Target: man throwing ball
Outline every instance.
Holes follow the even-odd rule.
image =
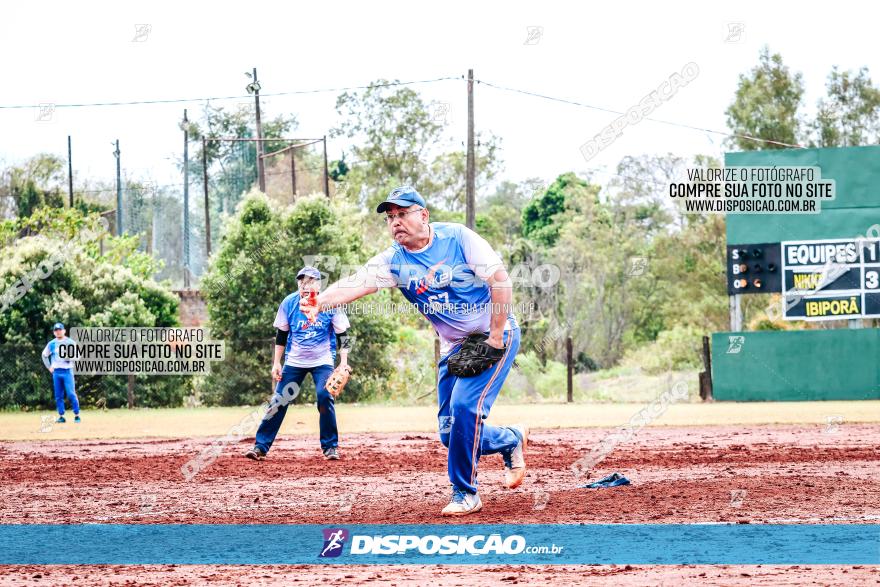
[[[484,423],[512,365],[520,343],[520,330],[511,311],[512,284],[500,257],[482,237],[459,223],[429,223],[429,213],[424,200],[411,186],[396,188],[377,208],[377,213],[383,214],[394,244],[370,260],[354,277],[337,282],[315,298],[303,300],[303,312],[315,318],[322,312],[375,292],[382,287],[396,287],[433,325],[441,341],[438,394],[438,419],[440,440],[448,449],[448,475],[453,488],[451,501],[442,511],[442,515],[459,516],[477,512],[483,507],[477,491],[477,466],[481,455],[502,454],[506,470],[505,486],[512,489],[522,484],[525,474],[524,450],[529,436],[526,426],[498,427]]]
[[[347,362],[350,342],[347,332],[350,326],[347,316],[341,309],[332,309],[309,318],[300,311],[300,298],[317,295],[320,290],[321,275],[317,268],[306,266],[297,274],[298,290],[285,298],[280,305],[274,323],[276,329],[276,342],[272,372],[273,379],[278,381],[271,408],[259,426],[254,447],[244,454],[252,460],[263,460],[270,449],[283,421],[289,401],[295,397],[306,375],[311,373],[315,384],[319,414],[320,444],[325,460],[338,460],[338,433],[335,412],[335,396],[340,392],[350,370]],[[337,345],[339,349],[340,364],[335,372],[333,368]],[[339,373],[344,373],[342,384],[338,385]],[[282,369],[282,355],[287,355]]]

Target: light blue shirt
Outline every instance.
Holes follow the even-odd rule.
[[[44,359],[44,363],[48,367],[66,369],[73,369],[74,364],[71,360],[59,358],[58,349],[60,345],[76,345],[75,341],[65,336],[61,339],[53,338],[47,345],[42,353]],[[66,353],[67,356],[73,355],[69,349]]]
[[[376,287],[398,287],[406,299],[413,304],[433,325],[441,341],[441,351],[445,352],[470,334],[477,332],[489,332],[491,319],[491,292],[487,280],[499,269],[504,267],[502,259],[480,235],[461,224],[435,222],[430,224],[431,234],[429,242],[423,249],[411,251],[396,242],[367,263],[366,267]],[[508,308],[508,319],[505,325],[505,331],[517,327],[512,308]]]
[[[303,368],[334,364],[336,351],[335,335],[346,331],[351,326],[347,317],[341,307],[319,313],[315,322],[310,322],[307,316],[300,311],[300,294],[296,292],[286,297],[280,305],[273,326],[289,333],[285,350],[286,356],[285,364]]]

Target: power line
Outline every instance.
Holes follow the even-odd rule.
[[[662,124],[725,136],[739,138],[757,142],[773,144],[781,146],[796,148],[806,148],[801,145],[793,144],[750,136],[704,128],[686,124],[669,121],[647,117],[644,120]],[[477,80],[477,82],[498,90],[518,93],[552,101],[564,103],[584,108],[620,115],[625,115],[626,113],[610,109],[561,98],[554,97],[525,90],[497,85],[481,80]]]
[[[133,105],[164,104],[213,101],[251,99],[250,95],[228,96],[149,100],[122,102],[77,103],[65,104],[52,104],[48,103],[25,105],[0,105],[0,109],[31,109],[46,105],[50,105],[54,108],[120,106]],[[432,79],[408,81],[335,88],[329,88],[306,90],[299,90],[271,93],[261,93],[261,97],[276,97],[281,96],[337,92],[375,88],[422,84],[461,79],[461,76],[449,76]]]

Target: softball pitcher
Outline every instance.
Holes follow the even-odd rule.
[[[448,450],[448,476],[452,486],[451,502],[441,511],[443,515],[457,516],[475,513],[482,508],[477,485],[477,469],[480,456],[498,453],[504,458],[507,488],[519,487],[525,476],[524,450],[528,439],[528,429],[523,425],[500,427],[484,423],[512,365],[520,343],[520,331],[512,311],[512,284],[500,257],[482,237],[459,223],[430,223],[425,201],[412,186],[396,188],[376,209],[383,214],[394,244],[371,260],[352,278],[338,282],[313,299],[303,300],[303,311],[310,316],[375,292],[382,287],[396,287],[433,325],[441,341],[438,394],[438,423],[440,440]]]

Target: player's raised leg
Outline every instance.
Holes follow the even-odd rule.
[[[477,493],[477,469],[480,455],[498,453],[510,455],[522,444],[522,437],[511,428],[488,425],[484,423],[510,369],[519,347],[520,333],[518,328],[504,332],[505,353],[495,366],[476,376],[455,378],[449,401],[448,468],[449,478],[453,488],[453,499],[443,511],[443,515],[465,515],[479,510],[482,506]]]

